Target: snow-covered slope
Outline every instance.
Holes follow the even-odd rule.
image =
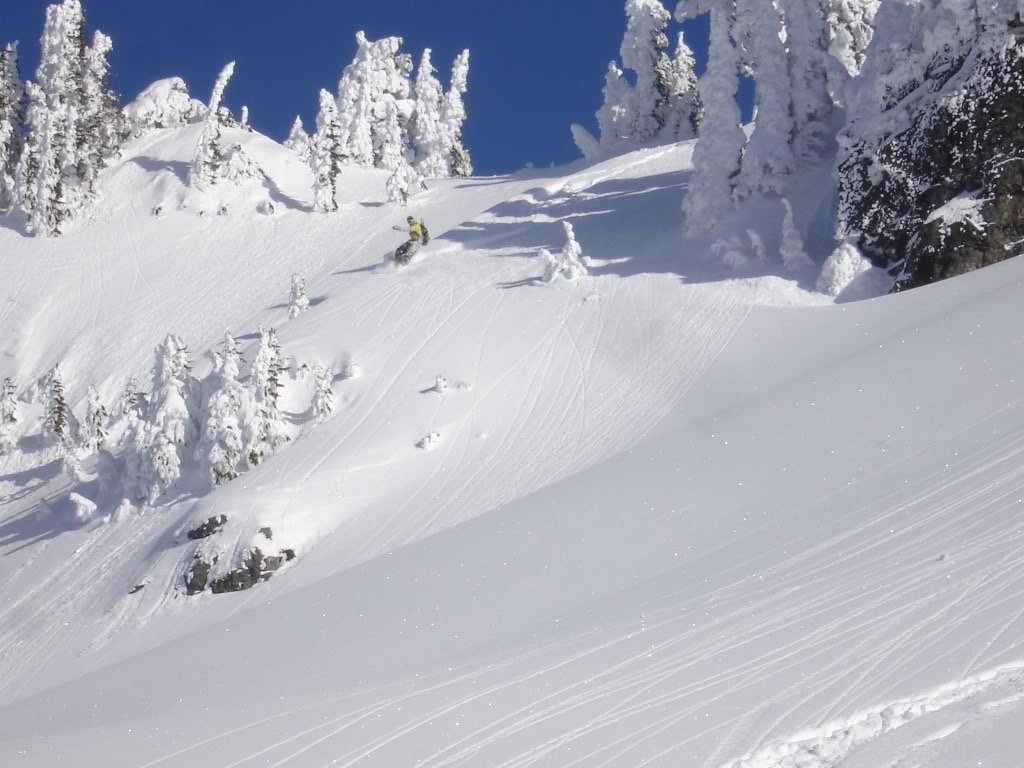
[[[1013,725],[1024,711],[1024,608],[1020,453],[1024,444],[1017,303],[1024,267],[1016,261],[908,294],[840,305],[812,291],[816,273],[787,273],[778,258],[781,206],[750,204],[736,225],[760,233],[769,260],[726,268],[707,242],[681,239],[678,207],[688,179],[690,146],[641,151],[593,165],[439,183],[414,203],[435,238],[408,269],[396,272],[380,262],[402,237],[390,229],[406,212],[383,202],[383,174],[347,171],[338,215],[309,213],[309,179],[299,161],[257,134],[236,134],[269,180],[201,199],[181,184],[196,136],[190,127],[142,138],[106,176],[96,218],[56,242],[0,231],[0,370],[26,388],[59,362],[79,407],[90,383],[112,400],[131,374],[145,380],[155,344],[173,330],[201,354],[230,332],[251,345],[259,325],[275,326],[293,365],[356,363],[363,376],[335,380],[336,413],[319,427],[309,415],[309,381],[296,373],[285,386],[293,439],[279,454],[214,493],[182,493],[151,509],[75,523],[68,494],[100,495],[101,483],[67,479],[53,449],[27,424],[17,452],[0,461],[0,752],[12,765],[209,766],[635,766],[961,766],[966,760],[1016,767],[1024,744]],[[184,596],[183,574],[197,553],[229,567],[266,527],[299,558],[246,594]],[[593,266],[580,281],[541,283],[540,248],[559,249],[568,219]],[[813,173],[790,191],[797,218],[821,262],[823,205]],[[291,273],[305,276],[313,307],[292,321],[286,318]],[[221,513],[230,519],[223,533],[197,544],[183,536],[188,527]]]

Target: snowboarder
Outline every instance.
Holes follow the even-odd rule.
[[[412,216],[407,216],[407,226],[403,227],[399,225],[392,226],[394,230],[408,232],[409,234],[409,240],[402,244],[395,252],[395,261],[399,264],[403,265],[408,263],[419,248],[422,237],[422,225]]]

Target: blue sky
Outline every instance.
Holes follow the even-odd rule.
[[[284,139],[295,115],[300,115],[307,127],[314,124],[319,88],[335,91],[341,71],[355,53],[354,33],[363,29],[372,40],[394,34],[405,38],[404,49],[418,62],[422,49],[429,47],[445,84],[453,58],[464,48],[470,48],[470,77],[464,138],[478,174],[508,173],[531,163],[540,166],[569,162],[579,157],[568,128],[575,121],[597,131],[594,113],[601,103],[604,74],[609,60],[616,59],[625,27],[624,0],[431,0],[300,0],[290,3],[268,0],[82,0],[88,25],[113,37],[111,60],[115,87],[127,102],[152,81],[169,76],[182,76],[194,97],[207,101],[217,72],[231,59],[238,62],[224,101],[236,113],[247,104],[254,128],[278,140]],[[22,78],[33,79],[47,0],[6,0],[0,19],[0,40],[20,40]],[[687,42],[700,53],[703,24],[687,26]]]

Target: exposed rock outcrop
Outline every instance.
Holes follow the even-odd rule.
[[[895,279],[894,290],[903,290],[968,272],[1024,252],[1024,113],[1024,46],[1018,37],[1021,30],[1016,19],[1006,24],[981,26],[977,39],[959,48],[950,45],[932,54],[921,74],[902,82],[890,75],[877,90],[884,102],[880,120],[853,119],[841,138],[842,148],[838,165],[840,237],[853,240],[879,266],[888,268]]]

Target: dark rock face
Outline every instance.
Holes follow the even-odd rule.
[[[985,52],[974,51],[930,74],[909,92],[895,95],[890,109],[905,110],[910,125],[899,132],[855,144],[839,164],[840,235],[855,237],[861,250],[879,266],[889,268],[895,279],[894,290],[900,291],[971,271],[1024,252],[1024,135],[1024,46],[1009,32],[1006,47]]]
[[[248,555],[243,561],[243,566],[210,583],[210,588],[213,593],[237,592],[251,588],[261,581],[266,581],[286,562],[295,558],[293,550],[285,550],[280,555],[272,556],[266,556],[258,547],[251,550]]]
[[[187,537],[191,540],[206,538],[216,533],[222,529],[227,522],[228,518],[225,514],[218,517],[210,517],[206,522],[187,532]]]

